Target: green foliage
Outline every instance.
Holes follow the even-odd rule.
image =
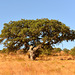
[[[1,51],[1,53],[6,53],[6,49],[4,47]]]
[[[75,38],[75,32],[74,30],[70,30],[70,28],[61,22],[57,20],[51,20],[44,18],[44,19],[28,20],[23,19],[19,21],[10,21],[9,23],[5,23],[2,32],[1,30],[0,39],[0,43],[3,43],[6,48],[7,46],[7,49],[11,51],[20,49],[23,45],[25,49],[25,50],[29,49],[29,47],[30,45],[35,46],[39,45],[40,44],[44,45],[42,46],[46,45],[51,46],[55,44],[60,43],[64,40],[68,41],[69,40],[73,41]],[[44,47],[45,53],[47,49],[49,52],[48,47],[46,50]],[[49,53],[48,51],[47,53]]]
[[[1,51],[1,53],[8,53],[10,51],[6,48],[3,48]]]
[[[56,48],[55,50],[56,54],[57,52],[61,52],[63,50],[60,48]]]
[[[41,55],[51,55],[51,50],[49,49],[44,49],[46,50],[42,49],[41,50],[40,56]]]
[[[24,54],[24,50],[22,49],[18,50],[15,52],[18,54]]]
[[[16,53],[16,50],[12,50],[8,48],[3,48],[1,51],[1,53],[5,53],[10,54],[8,53],[12,52]]]
[[[75,56],[75,47],[71,49],[70,54],[74,56]]]
[[[57,53],[62,51],[62,49],[60,48],[54,48],[52,51],[52,53]]]
[[[51,55],[52,49],[54,49],[50,46],[46,45],[44,47],[40,49],[40,55]]]
[[[69,50],[65,48],[63,50],[67,55],[69,52]]]

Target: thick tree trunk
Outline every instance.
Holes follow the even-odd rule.
[[[34,55],[33,46],[30,46],[30,49],[28,50],[29,52],[29,58],[32,60],[34,60]]]
[[[34,60],[34,54],[32,50],[30,53],[30,59],[33,60]]]
[[[41,48],[40,44],[39,46],[33,48],[33,46],[30,46],[30,49],[28,50],[29,54],[29,58],[32,60],[35,60],[36,56],[35,55],[36,49],[37,51],[40,47]]]

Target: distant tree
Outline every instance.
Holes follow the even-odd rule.
[[[56,54],[57,52],[61,52],[63,50],[60,48],[56,48],[55,50]]]
[[[39,49],[41,55],[51,55],[53,48],[52,46],[47,45],[46,44],[43,48]]]
[[[4,47],[1,51],[1,53],[6,53],[7,51],[6,47],[5,49]]]
[[[30,55],[32,61],[33,59],[33,58],[35,55],[36,50],[38,50],[40,48],[44,48],[44,46],[52,47],[52,45],[59,43],[60,43],[65,40],[67,41],[69,40],[73,41],[75,38],[75,32],[74,30],[70,30],[70,28],[61,22],[57,20],[51,20],[44,18],[44,19],[28,20],[23,19],[19,21],[10,21],[9,23],[5,23],[2,32],[1,30],[0,39],[0,43],[3,43],[6,48],[7,46],[7,49],[11,51],[20,49],[23,45],[25,52],[29,50],[30,50]],[[30,47],[31,45],[32,47],[32,48]],[[32,55],[31,53],[32,51]]]
[[[75,47],[71,49],[70,54],[73,56],[75,56]]]
[[[69,49],[65,48],[63,50],[67,55],[69,53]]]

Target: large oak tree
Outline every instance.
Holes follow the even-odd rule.
[[[25,49],[25,51],[29,49],[30,55],[32,56],[30,56],[33,61],[33,58],[35,54],[34,54],[37,49],[45,46],[48,48],[53,46],[52,45],[59,43],[60,43],[65,40],[67,41],[69,40],[73,41],[75,38],[75,31],[70,29],[70,28],[63,23],[57,20],[50,20],[46,18],[43,19],[29,20],[27,20],[23,19],[19,21],[10,21],[9,23],[5,23],[4,26],[3,30],[1,31],[0,38],[0,43],[3,43],[5,47],[6,47],[11,51],[16,49],[17,50],[21,48],[23,45]]]

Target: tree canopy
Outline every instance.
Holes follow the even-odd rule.
[[[44,45],[42,46],[47,46],[49,49],[49,46],[52,46],[54,44],[60,43],[65,40],[67,41],[69,40],[73,41],[75,38],[75,31],[70,29],[70,28],[63,23],[57,20],[50,20],[46,18],[43,19],[29,20],[22,19],[18,21],[11,21],[8,23],[4,23],[4,26],[2,32],[1,30],[0,39],[0,43],[3,43],[5,47],[9,48],[7,49],[15,50],[15,49],[17,50],[21,48],[23,46],[26,48],[24,49],[28,49],[30,45],[34,46],[34,47],[39,45],[40,44]]]

